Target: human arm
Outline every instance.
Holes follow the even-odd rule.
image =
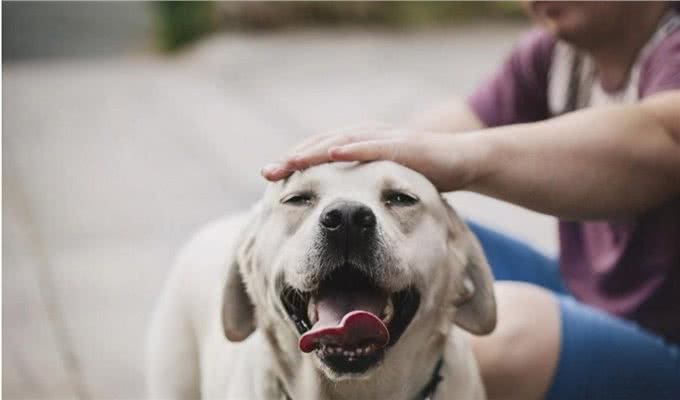
[[[423,173],[442,191],[471,190],[514,203],[531,209],[569,219],[603,218],[639,214],[680,194],[680,91],[675,90],[654,95],[634,105],[622,105],[583,110],[541,122],[514,125],[453,135],[430,134],[404,135],[395,138],[375,133],[337,135],[328,139],[333,141],[326,153],[329,161],[368,161],[382,159],[392,160]],[[305,158],[285,161],[302,168],[310,165]],[[277,179],[276,170],[262,171],[270,179]]]
[[[482,128],[541,120],[548,117],[546,90],[548,71],[555,39],[544,32],[536,30],[526,34],[502,64],[488,80],[477,88],[466,100],[454,99],[426,112],[411,120],[406,129],[372,123],[344,128],[324,134],[312,136],[290,150],[281,162],[268,165],[261,171],[268,180],[276,180],[285,178],[295,171],[330,161],[328,150],[333,147],[361,140],[392,139],[406,139],[415,144],[420,136],[435,133],[456,133],[477,130]]]
[[[593,219],[636,215],[659,205],[680,194],[680,90],[652,96],[634,105],[624,105],[584,110],[542,122],[510,126],[479,133],[478,145],[485,147],[484,156],[475,160],[469,168],[478,171],[463,188],[481,193],[566,219]]]
[[[482,129],[486,127],[466,102],[459,99],[453,99],[423,113],[419,114],[408,123],[406,128],[401,128],[386,124],[371,122],[350,126],[309,137],[291,149],[281,162],[272,163],[262,168],[262,174],[266,179],[274,181],[285,178],[294,172],[316,165],[333,161],[330,157],[328,152],[330,148],[356,141],[371,139],[416,139],[422,135],[458,133]]]

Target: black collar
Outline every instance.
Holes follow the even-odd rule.
[[[430,400],[432,396],[435,392],[438,385],[443,379],[440,373],[443,365],[443,358],[440,358],[435,366],[430,380],[426,386],[420,391],[419,395],[415,400]]]
[[[443,358],[440,358],[436,364],[434,369],[430,380],[424,388],[419,392],[417,397],[413,400],[430,400],[434,394],[438,385],[443,379],[440,373],[443,365]],[[283,400],[292,400],[288,394],[282,382],[278,379],[278,385],[283,394]]]

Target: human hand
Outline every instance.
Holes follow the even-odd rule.
[[[370,123],[356,126],[312,137],[295,146],[281,162],[270,164],[262,169],[262,175],[267,179],[273,181],[285,178],[297,170],[302,170],[318,164],[335,161],[358,161],[365,162],[379,160],[391,160],[422,173],[441,191],[447,191],[465,188],[477,176],[481,146],[470,145],[474,135],[462,134],[419,133],[393,127],[389,125]]]

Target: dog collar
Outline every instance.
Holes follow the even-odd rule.
[[[443,365],[443,358],[440,358],[435,366],[430,380],[426,386],[422,389],[418,396],[415,400],[431,400],[433,395],[435,392],[438,385],[443,379],[440,373]]]
[[[432,396],[433,396],[439,383],[443,380],[443,378],[440,373],[443,365],[443,358],[440,358],[436,364],[434,369],[430,380],[427,384],[419,393],[413,400],[432,400]],[[282,393],[282,400],[292,400],[285,388],[282,382],[278,379],[278,385]]]

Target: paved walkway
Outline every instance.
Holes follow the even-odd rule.
[[[492,70],[518,36],[518,26],[492,26],[423,33],[382,33],[357,31],[309,32],[251,36],[229,35],[215,37],[176,57],[26,63],[3,65],[3,397],[7,399],[76,398],[91,399],[139,399],[143,392],[142,340],[150,312],[178,246],[200,225],[220,215],[241,210],[257,199],[265,184],[258,176],[258,168],[297,140],[309,134],[363,120],[400,121],[421,108],[456,94],[463,95]],[[550,253],[556,249],[553,220],[471,194],[458,194],[457,201],[463,213],[528,239]]]

